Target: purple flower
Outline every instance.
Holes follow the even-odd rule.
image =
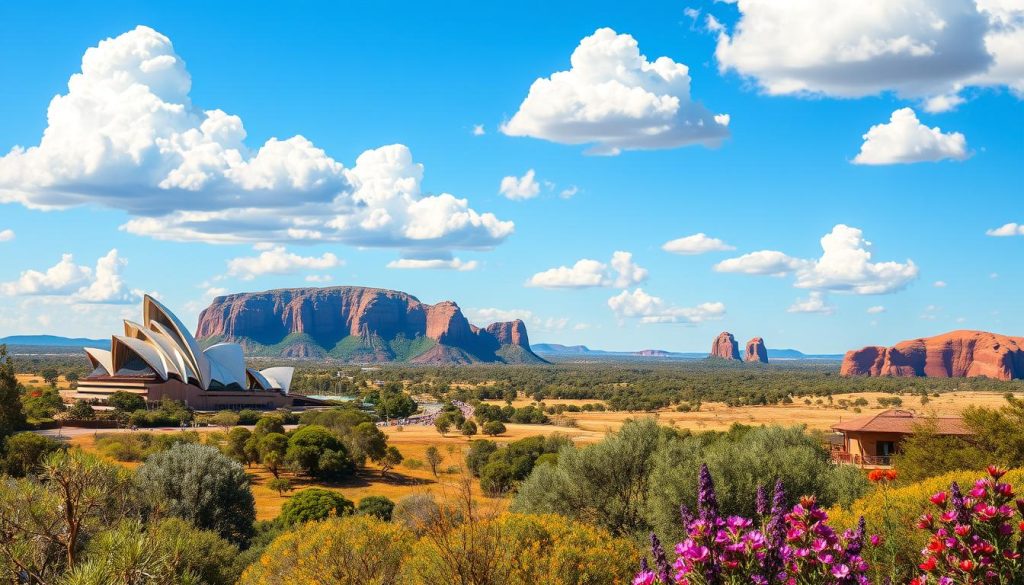
[[[755,508],[758,516],[763,517],[769,512],[769,504],[767,494],[763,484],[759,484],[756,493]]]
[[[669,583],[669,567],[664,549],[661,544],[655,533],[653,531],[650,535],[651,549],[657,578],[663,583]]]
[[[713,482],[710,472],[706,464],[702,464],[698,478],[697,503],[699,516],[703,519],[712,519],[718,517],[718,505]]]

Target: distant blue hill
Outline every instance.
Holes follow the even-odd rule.
[[[110,345],[110,340],[79,338],[69,338],[51,335],[15,335],[6,337],[0,338],[0,344],[4,344],[12,346],[62,347],[74,348],[89,347],[104,349],[109,349]]]

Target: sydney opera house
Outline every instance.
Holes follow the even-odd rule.
[[[158,402],[165,398],[181,401],[198,410],[253,408],[273,408],[303,405],[317,401],[289,394],[293,367],[275,367],[257,371],[246,367],[241,345],[231,343],[219,343],[204,350],[179,319],[158,301],[147,295],[143,301],[143,318],[141,324],[126,320],[124,324],[124,334],[112,336],[110,350],[85,348],[93,369],[88,376],[80,380],[74,398],[103,403],[113,392],[124,391],[139,394],[149,402]]]

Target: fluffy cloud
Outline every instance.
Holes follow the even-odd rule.
[[[762,250],[722,261],[714,266],[714,271],[729,273],[739,273],[753,275],[764,275],[781,277],[791,273],[805,265],[805,261],[791,257],[779,251]]]
[[[240,278],[244,280],[252,280],[258,277],[270,274],[278,275],[291,274],[307,270],[322,270],[340,266],[344,263],[333,254],[328,252],[319,257],[311,256],[301,256],[287,251],[284,246],[257,246],[257,250],[262,250],[257,256],[233,258],[228,261],[227,276]]]
[[[467,200],[445,193],[427,195],[421,192],[423,169],[402,144],[365,151],[349,169],[302,136],[270,139],[253,151],[245,145],[246,132],[240,118],[215,109],[200,110],[190,101],[191,77],[167,36],[142,26],[86,50],[80,71],[69,79],[67,93],[54,97],[48,108],[48,125],[37,147],[16,147],[0,159],[0,202],[18,202],[32,208],[55,209],[95,203],[136,215],[121,228],[129,232],[161,239],[220,243],[337,241],[355,245],[412,249],[490,248],[513,232],[513,224],[470,208]]]
[[[911,108],[902,108],[892,113],[889,123],[874,125],[863,136],[864,142],[857,156],[853,159],[853,163],[865,165],[882,165],[940,161],[945,159],[964,160],[969,157],[965,136],[959,132],[943,133],[939,127],[929,128],[920,122]]]
[[[835,313],[835,307],[827,302],[825,294],[819,291],[811,291],[808,297],[803,299],[799,299],[786,310],[791,313],[811,313],[829,315]]]
[[[481,136],[486,134],[485,128],[483,124],[475,124],[473,127],[472,134],[475,136]]]
[[[759,251],[721,262],[715,266],[715,271],[776,276],[795,275],[794,286],[798,288],[849,293],[859,295],[892,293],[903,289],[918,276],[918,268],[912,260],[901,263],[892,261],[884,262],[872,262],[871,242],[864,240],[862,230],[839,223],[820,240],[823,251],[822,257],[813,260],[795,258],[778,251]]]
[[[725,313],[725,305],[720,302],[711,302],[703,303],[695,307],[678,307],[671,305],[660,298],[648,294],[639,287],[632,291],[624,290],[619,294],[608,299],[607,304],[619,319],[632,318],[639,318],[642,323],[671,323],[694,324],[706,321],[721,319]]]
[[[869,314],[880,314],[886,312],[886,307],[879,305],[874,306],[870,307],[865,311]]]
[[[483,325],[499,322],[506,322],[518,319],[526,323],[530,330],[550,332],[562,330],[567,326],[570,320],[565,317],[541,317],[529,310],[523,309],[474,308],[468,308],[465,312],[468,319],[472,322]]]
[[[1024,224],[1019,224],[1010,222],[1012,223],[1007,223],[998,228],[990,229],[986,231],[986,235],[996,237],[1024,236]]]
[[[143,291],[135,290],[127,290],[120,274],[121,269],[127,265],[127,261],[121,258],[117,249],[111,249],[107,254],[97,260],[95,268],[76,264],[72,254],[63,254],[61,260],[44,272],[30,269],[22,272],[17,280],[0,283],[0,293],[9,296],[33,295],[52,296],[64,296],[66,301],[87,304],[118,304],[139,302]]]
[[[663,244],[662,249],[668,252],[684,255],[695,255],[717,251],[728,251],[736,249],[720,239],[710,237],[703,233],[699,233],[692,235],[672,240]]]
[[[573,185],[560,191],[559,196],[564,199],[568,199],[571,198],[580,192],[580,187]]]
[[[445,259],[438,258],[432,259],[414,259],[404,258],[389,262],[386,268],[399,269],[447,269],[461,271],[471,271],[478,268],[478,262],[474,260],[470,261],[463,261],[459,258]]]
[[[15,239],[15,232],[11,229],[0,230],[0,242],[6,242]]]
[[[755,79],[761,88],[769,94],[815,94],[842,97],[858,97],[892,91],[906,98],[946,96],[946,104],[933,103],[933,107],[956,106],[950,100],[964,85],[1008,85],[1019,92],[1024,86],[1024,8],[1017,0],[864,0],[852,3],[846,0],[736,0],[740,17],[733,31],[720,31],[715,52],[721,72],[732,71]]]
[[[701,103],[691,100],[689,68],[663,55],[652,62],[640,53],[637,41],[629,34],[618,34],[610,28],[602,28],[582,40],[570,58],[571,68],[534,81],[527,96],[514,116],[500,128],[502,132],[511,136],[528,136],[565,144],[590,144],[592,154],[614,155],[624,150],[673,148],[693,144],[717,146],[728,136],[728,116],[711,114]]]
[[[527,282],[527,286],[546,288],[568,288],[611,287],[624,288],[644,281],[648,276],[647,269],[640,267],[633,261],[631,252],[615,251],[609,264],[591,259],[580,259],[572,267],[564,266],[550,269],[533,275]]]
[[[521,177],[507,176],[502,179],[499,189],[499,193],[508,199],[517,200],[529,199],[537,196],[540,191],[540,185],[535,179],[535,171],[530,169]]]

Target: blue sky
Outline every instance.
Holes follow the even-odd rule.
[[[138,311],[138,292],[155,292],[191,325],[212,294],[284,287],[351,284],[404,290],[427,302],[454,299],[479,326],[491,318],[523,316],[534,342],[582,343],[608,349],[706,350],[718,331],[765,338],[767,345],[826,353],[968,327],[1021,335],[1024,319],[1019,309],[1021,237],[985,235],[1010,223],[1024,223],[1021,194],[1024,183],[1024,72],[1003,54],[986,54],[982,41],[998,37],[1021,50],[1024,8],[979,1],[977,18],[961,16],[964,1],[902,3],[945,24],[925,31],[911,21],[878,23],[833,11],[848,27],[801,27],[783,5],[767,12],[758,0],[729,3],[518,3],[514,8],[490,3],[359,3],[254,4],[243,9],[184,2],[173,6],[69,3],[58,8],[6,4],[0,8],[0,55],[6,87],[0,99],[0,217],[0,285],[0,335],[36,333],[105,337]],[[97,54],[102,71],[85,77],[81,92],[67,88],[87,49],[119,37],[174,56],[137,74],[169,105],[184,94],[170,82],[190,77],[193,115],[219,109],[244,123],[249,157],[272,138],[304,137],[318,152],[295,147],[279,160],[307,156],[315,171],[276,164],[234,175],[220,167],[199,187],[170,172],[156,142],[134,133],[139,160],[125,162],[88,132],[131,132],[147,125],[117,119],[131,93],[108,97],[128,53]],[[663,56],[690,69],[650,82],[650,72],[618,82],[669,110],[674,100],[693,110],[662,118],[668,131],[642,133],[649,113],[600,90],[614,75],[594,66],[526,104],[532,83],[570,69],[570,56],[587,37],[596,55],[627,56],[631,39],[650,63]],[[358,158],[387,144],[378,157],[408,169],[422,163],[422,182],[398,204],[388,164]],[[665,242],[697,234],[721,240],[723,249],[689,256],[666,252]],[[225,244],[209,243],[243,223],[250,234],[254,225],[274,225],[273,236]],[[177,212],[223,214],[187,236]],[[14,146],[36,147],[48,126],[56,138],[39,156],[9,154]],[[401,260],[444,262],[463,269],[399,269],[386,266]],[[326,213],[370,223],[331,231],[319,223]],[[184,131],[174,112],[149,123],[157,134]],[[47,107],[55,95],[71,96],[64,118],[47,121]],[[768,258],[743,255],[772,250],[782,276],[756,275]],[[359,185],[355,198],[372,203],[361,212],[333,197]],[[589,119],[559,120],[563,98],[569,111],[584,100]],[[380,228],[373,201],[385,201],[391,223]],[[836,253],[822,258],[822,236],[836,234]],[[626,274],[611,265],[615,252],[629,253]],[[257,215],[236,211],[254,198],[265,208]],[[463,208],[437,197],[446,192],[467,201]],[[236,136],[229,117],[215,136]],[[320,237],[294,234],[312,221]],[[506,176],[519,188],[498,192]],[[714,134],[693,136],[697,122]],[[61,270],[44,275],[70,253]],[[531,169],[534,184],[518,182]],[[574,144],[596,134],[610,138]]]

